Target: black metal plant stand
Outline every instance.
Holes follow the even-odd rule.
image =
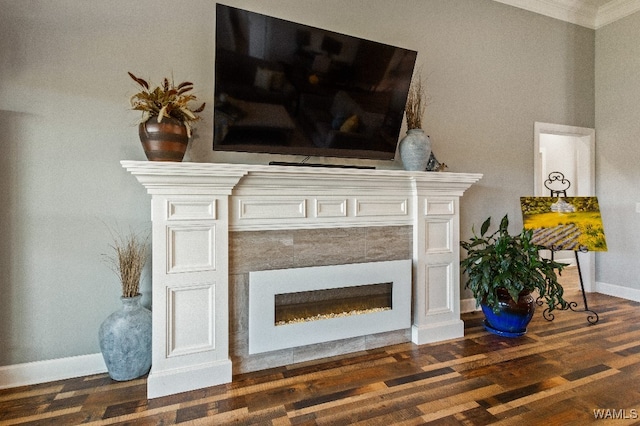
[[[599,317],[597,313],[589,308],[583,281],[579,259],[578,252],[587,252],[587,250],[579,250],[575,251],[574,250],[581,291],[584,307],[584,309],[578,309],[578,303],[573,301],[568,301],[566,307],[556,306],[555,309],[564,310],[570,310],[576,312],[584,312],[588,313],[587,320],[591,325],[595,324],[599,321]],[[546,320],[550,321],[554,320],[555,316],[548,307],[543,312],[543,316]],[[543,303],[540,297],[535,301],[540,307]],[[551,249],[552,259],[556,250]]]
[[[590,324],[594,325],[599,321],[599,317],[597,313],[589,308],[584,286],[578,252],[589,252],[586,248],[582,247],[578,250],[574,250],[579,280],[584,306],[584,310],[578,308],[578,304],[572,301],[567,303],[566,307],[557,307],[554,309],[565,310],[571,310],[575,312],[584,312],[588,313],[587,320]],[[570,181],[566,179],[562,173],[558,172],[551,172],[544,184],[546,188],[550,190],[551,197],[567,197],[566,192],[570,185]],[[550,308],[546,308],[543,312],[543,316],[546,320],[550,321],[554,320],[555,316],[550,310]],[[551,258],[554,259],[554,253],[559,250],[551,246]],[[540,307],[543,303],[539,296],[536,302]]]

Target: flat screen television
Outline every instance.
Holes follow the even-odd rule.
[[[417,54],[411,50],[317,28],[217,3],[216,9],[214,150],[385,160],[394,160],[407,97]]]

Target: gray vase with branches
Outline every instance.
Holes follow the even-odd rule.
[[[406,170],[413,171],[425,171],[428,163],[431,152],[431,141],[422,128],[422,120],[427,101],[426,93],[423,86],[421,77],[418,73],[417,77],[411,85],[408,95],[405,110],[405,115],[407,127],[407,135],[399,142],[399,150],[404,169]]]
[[[113,380],[122,381],[130,380],[145,375],[151,368],[152,326],[152,317],[151,312],[140,304],[141,295],[139,291],[140,280],[147,256],[148,237],[144,237],[140,234],[131,231],[127,234],[112,232],[113,242],[110,246],[112,252],[104,255],[106,262],[119,278],[121,283],[122,291],[121,301],[122,305],[121,309],[114,312],[101,324],[99,331],[99,342],[105,363],[110,376]]]

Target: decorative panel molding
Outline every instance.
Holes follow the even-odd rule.
[[[453,308],[451,304],[451,285],[452,280],[451,267],[451,263],[444,263],[442,264],[436,264],[428,265],[426,273],[427,279],[427,291],[429,295],[426,301],[425,314],[427,316],[452,312]]]
[[[167,316],[168,320],[167,335],[167,357],[171,357],[192,354],[205,351],[215,350],[215,309],[214,305],[215,295],[215,288],[213,284],[198,285],[179,287],[167,287]]]
[[[173,225],[167,227],[167,273],[171,274],[178,273],[215,270],[215,225],[203,224],[205,225]]]
[[[242,221],[248,219],[297,219],[307,217],[306,199],[299,199],[273,198],[268,198],[253,199],[243,198],[237,199],[237,219]]]
[[[425,251],[426,254],[451,253],[453,240],[451,231],[452,227],[452,219],[447,219],[437,220],[431,219],[425,222],[425,240],[426,244]]]
[[[167,221],[193,220],[216,220],[216,200],[180,199],[169,199],[167,202]]]
[[[355,216],[359,217],[386,216],[408,216],[408,198],[400,198],[382,199],[378,198],[374,199],[362,198],[357,198],[355,201]]]
[[[314,203],[315,207],[315,217],[322,218],[338,218],[347,216],[347,210],[348,204],[347,199],[328,199],[316,198]]]
[[[455,214],[455,203],[453,199],[443,198],[427,197],[425,200],[425,210],[424,214],[428,216],[437,215],[451,215]]]

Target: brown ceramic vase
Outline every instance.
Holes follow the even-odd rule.
[[[181,162],[186,151],[189,139],[185,125],[176,119],[164,117],[159,124],[157,120],[157,116],[154,116],[139,125],[139,135],[145,154],[150,161],[166,161]]]

